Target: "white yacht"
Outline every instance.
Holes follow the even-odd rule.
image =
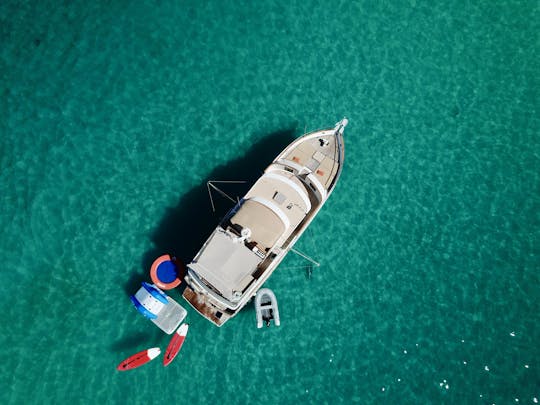
[[[297,139],[284,149],[265,170],[263,174],[240,201],[223,219],[204,244],[187,268],[186,285],[183,296],[200,314],[219,327],[242,309],[263,285],[311,222],[324,204],[334,188],[343,168],[344,152],[343,131],[348,122],[345,117],[332,128],[308,133]]]

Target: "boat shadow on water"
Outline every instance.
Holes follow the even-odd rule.
[[[110,345],[110,350],[113,352],[126,352],[130,350],[134,350],[141,347],[141,342],[150,342],[149,345],[156,345],[161,339],[161,333],[158,333],[158,330],[152,332],[149,328],[149,332],[135,332],[125,337],[118,340]]]
[[[130,294],[138,288],[141,282],[148,279],[148,272],[154,260],[161,255],[166,254],[174,255],[184,263],[188,263],[195,255],[222,218],[233,205],[231,201],[221,196],[216,192],[212,192],[215,209],[213,213],[207,185],[209,181],[235,181],[240,180],[246,183],[237,183],[215,184],[234,199],[242,197],[260,176],[264,170],[283,149],[296,138],[296,125],[290,129],[282,130],[267,135],[252,145],[248,151],[240,157],[216,168],[197,186],[190,190],[182,196],[175,207],[170,207],[151,236],[154,247],[144,253],[141,259],[142,273],[132,274],[125,286],[125,290]]]

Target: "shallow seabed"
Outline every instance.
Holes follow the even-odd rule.
[[[0,2],[0,228],[2,320],[0,328],[2,355],[0,402],[4,404],[294,403],[485,404],[534,403],[540,398],[540,154],[539,49],[540,15],[538,1],[417,2],[301,1],[226,2],[220,1],[6,1]],[[169,338],[132,308],[128,297],[147,276],[152,259],[167,252],[189,260],[229,205],[221,199],[216,215],[211,213],[206,180],[253,180],[287,143],[304,132],[332,125],[345,115],[351,120],[346,132],[346,165],[335,192],[296,247],[322,263],[308,278],[304,260],[291,254],[267,283],[279,299],[282,327],[257,330],[254,310],[250,306],[222,328],[216,328],[189,309],[190,332],[180,356],[166,369],[160,359],[132,372],[118,373],[114,367],[128,355],[155,345],[165,349]]]

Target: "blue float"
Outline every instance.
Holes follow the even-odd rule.
[[[135,295],[129,297],[135,307],[141,314],[150,319],[156,319],[161,310],[168,304],[167,296],[160,289],[153,285],[143,282],[141,288],[137,291]]]

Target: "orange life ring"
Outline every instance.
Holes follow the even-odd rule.
[[[150,274],[153,283],[162,290],[169,290],[174,288],[181,284],[179,264],[176,259],[167,254],[159,257],[154,261],[151,267]]]

